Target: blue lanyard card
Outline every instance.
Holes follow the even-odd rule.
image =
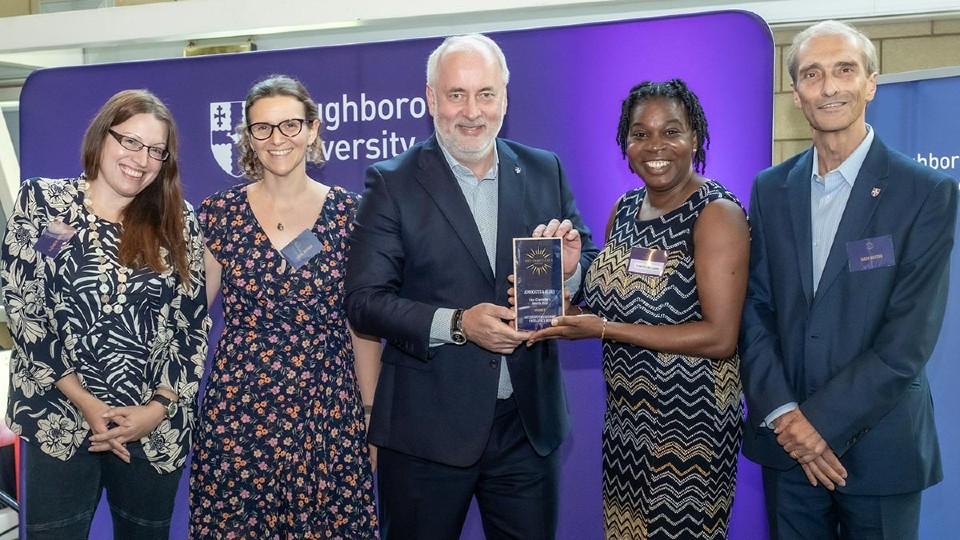
[[[846,247],[848,255],[848,267],[851,272],[868,270],[891,266],[895,265],[894,249],[891,235],[846,242]]]
[[[322,244],[315,235],[312,229],[307,229],[300,233],[297,237],[280,251],[289,264],[298,270],[307,262],[322,251]]]

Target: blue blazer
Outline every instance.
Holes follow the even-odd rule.
[[[445,464],[468,467],[480,458],[492,427],[498,382],[500,356],[472,344],[429,347],[430,326],[437,307],[468,308],[485,301],[507,307],[508,275],[512,273],[512,238],[529,236],[535,226],[554,218],[571,219],[583,239],[581,262],[584,273],[597,252],[575,204],[557,155],[498,138],[499,197],[496,275],[492,272],[481,238],[463,193],[433,136],[396,157],[370,166],[351,238],[346,277],[347,316],[357,331],[386,339],[369,436],[373,444]],[[544,456],[558,447],[571,429],[555,341],[547,341],[529,348],[522,345],[507,359],[515,396],[525,432],[537,453]]]
[[[757,175],[750,200],[751,244],[750,278],[741,331],[741,369],[748,409],[743,451],[750,460],[785,471],[797,464],[780,448],[771,429],[759,427],[768,413],[793,400],[841,460],[849,475],[842,492],[861,495],[884,495],[919,491],[942,480],[941,460],[925,366],[935,346],[943,320],[958,202],[956,181],[891,150],[875,137],[854,185],[817,290],[813,295],[810,193],[813,150],[809,150]],[[866,271],[850,271],[846,243],[890,235],[896,264]]]

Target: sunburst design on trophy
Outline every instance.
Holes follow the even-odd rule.
[[[552,259],[550,252],[545,247],[537,247],[526,252],[525,257],[525,267],[536,275],[543,275],[550,271]]]

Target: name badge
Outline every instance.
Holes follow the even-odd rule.
[[[43,230],[35,244],[34,249],[50,257],[56,257],[62,250],[66,244],[76,233],[76,229],[60,221],[49,222],[47,227]]]
[[[628,273],[635,274],[657,276],[662,276],[668,259],[668,252],[664,250],[639,247],[632,248],[631,255],[628,265]]]
[[[312,229],[308,229],[300,233],[297,237],[280,251],[289,264],[298,270],[307,262],[322,251],[322,244],[314,234]]]
[[[895,257],[891,235],[887,235],[879,237],[846,242],[849,271],[854,272],[886,267],[895,265]]]

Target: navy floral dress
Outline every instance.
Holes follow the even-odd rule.
[[[378,538],[377,523],[363,411],[354,370],[354,356],[343,305],[343,269],[346,261],[347,237],[358,202],[358,195],[332,187],[313,230],[323,250],[297,271],[287,263],[260,226],[248,204],[246,186],[236,186],[204,200],[198,211],[207,246],[222,266],[221,288],[224,325],[202,403],[190,479],[191,537],[196,538],[357,539]]]

